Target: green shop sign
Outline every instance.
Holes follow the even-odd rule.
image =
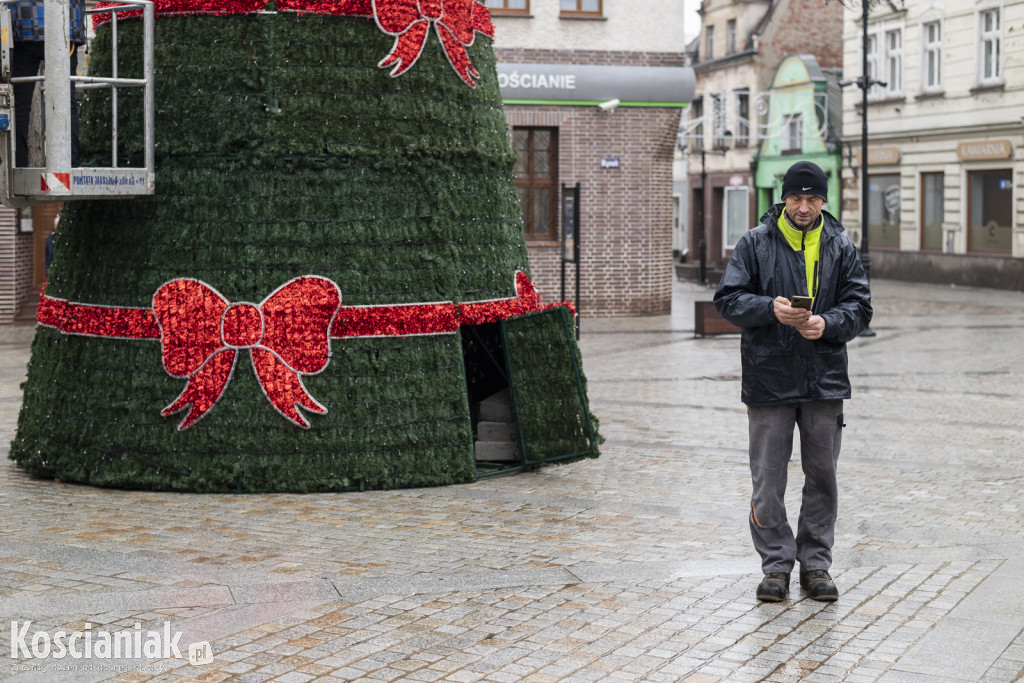
[[[500,91],[505,104],[531,104],[596,105],[609,110],[619,106],[648,107],[686,107],[691,101],[695,92],[695,77],[692,69],[684,67],[654,67],[620,66],[498,63],[497,68]]]

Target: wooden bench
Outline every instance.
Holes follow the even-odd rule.
[[[740,333],[741,329],[724,319],[719,313],[711,301],[695,301],[695,336],[705,337],[707,335],[730,334]]]

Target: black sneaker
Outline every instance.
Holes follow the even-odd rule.
[[[766,573],[763,579],[756,589],[756,596],[758,600],[769,602],[778,602],[784,600],[788,595],[790,580],[790,573],[776,572],[778,573]]]
[[[800,571],[800,585],[807,593],[809,597],[815,600],[829,602],[837,600],[839,596],[838,589],[829,574],[826,570]]]

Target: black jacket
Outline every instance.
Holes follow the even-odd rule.
[[[741,328],[742,400],[749,405],[756,405],[850,398],[851,388],[848,376],[846,344],[868,326],[872,317],[869,284],[857,250],[837,219],[825,211],[820,246],[820,283],[812,311],[826,321],[822,338],[813,341],[803,338],[794,327],[777,323],[772,310],[775,296],[807,295],[804,255],[791,247],[776,224],[784,205],[776,203],[761,217],[761,225],[748,231],[737,244],[714,297],[716,307],[723,317]]]

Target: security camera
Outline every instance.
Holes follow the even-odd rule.
[[[597,106],[603,111],[612,111],[617,108],[620,104],[620,100],[616,98],[601,103]]]

